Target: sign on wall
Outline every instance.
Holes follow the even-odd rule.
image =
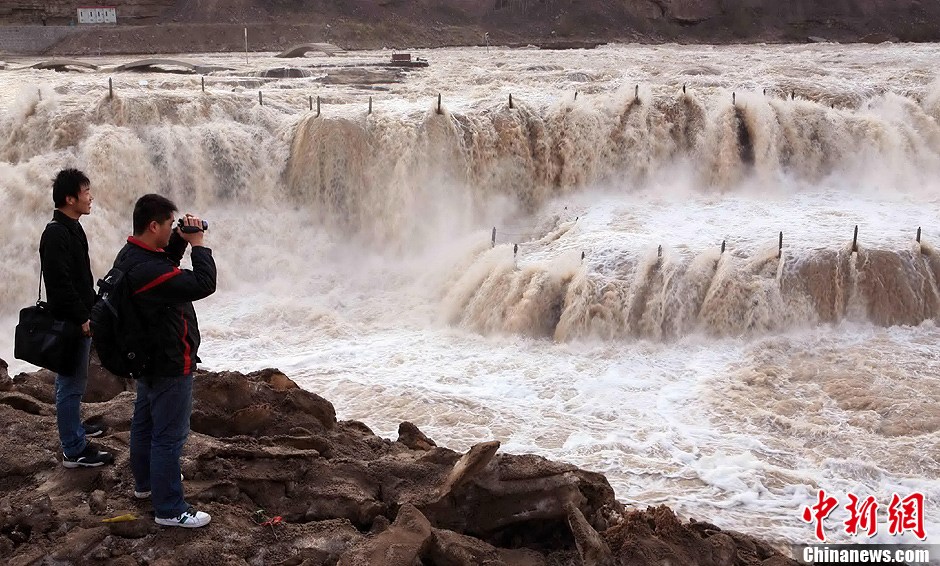
[[[88,7],[78,7],[78,20],[79,24],[116,24],[116,8],[103,6],[92,6]]]

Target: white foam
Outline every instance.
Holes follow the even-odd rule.
[[[640,506],[667,503],[686,515],[779,541],[810,542],[812,530],[799,516],[820,486],[843,499],[846,492],[874,495],[885,505],[893,492],[927,494],[928,540],[939,536],[940,486],[936,472],[937,430],[901,430],[888,411],[846,406],[844,390],[826,390],[837,378],[863,392],[904,384],[903,404],[928,411],[937,385],[936,345],[940,332],[932,323],[884,330],[853,323],[718,339],[690,334],[665,342],[587,339],[558,343],[500,331],[484,336],[447,323],[455,286],[485,278],[493,265],[512,270],[512,243],[520,243],[519,270],[544,268],[555,277],[580,270],[610,274],[626,259],[650,260],[662,244],[665,260],[685,261],[715,252],[725,239],[731,256],[742,261],[775,249],[782,230],[787,257],[849,246],[856,224],[861,248],[910,250],[918,225],[932,242],[940,204],[936,145],[929,122],[908,107],[913,99],[934,122],[940,117],[940,90],[934,74],[939,46],[612,46],[559,53],[550,51],[463,48],[415,52],[433,63],[382,93],[302,79],[266,83],[264,108],[257,107],[255,89],[223,81],[284,62],[267,54],[253,55],[249,67],[236,55],[192,56],[236,71],[207,79],[209,95],[201,97],[198,78],[155,73],[144,90],[132,78],[116,76],[117,103],[103,103],[107,81],[103,73],[59,74],[42,71],[6,71],[0,86],[3,129],[23,135],[0,164],[0,206],[13,212],[0,227],[0,324],[12,330],[16,310],[33,301],[39,231],[49,213],[48,180],[59,167],[77,164],[91,174],[98,199],[94,213],[83,221],[91,240],[94,274],[101,276],[129,229],[131,203],[140,191],[159,190],[212,221],[209,239],[221,271],[218,294],[196,305],[205,342],[200,352],[208,368],[246,370],[274,366],[334,403],[340,418],[361,419],[381,435],[394,439],[399,421],[411,420],[438,443],[459,450],[497,438],[508,452],[533,452],[605,473],[621,499]],[[509,96],[536,115],[571,110],[566,126],[589,134],[628,105],[638,82],[642,102],[675,98],[685,82],[717,125],[729,115],[731,91],[764,129],[757,147],[766,153],[753,174],[726,185],[704,186],[698,171],[713,155],[658,162],[656,148],[635,157],[644,175],[601,176],[592,147],[571,150],[589,184],[567,185],[526,215],[501,180],[529,189],[518,169],[478,171],[480,184],[493,183],[476,210],[464,187],[431,170],[409,176],[409,151],[436,151],[432,114],[440,91],[447,111],[487,125],[499,120]],[[364,162],[395,198],[372,201],[362,214],[384,238],[409,234],[386,248],[319,225],[324,211],[289,194],[284,179],[293,140],[311,95],[322,95],[324,117],[347,119],[370,132],[380,149]],[[846,144],[834,171],[778,167],[785,127],[798,128],[811,112]],[[0,354],[15,372],[30,369],[12,358],[12,332],[0,333]],[[387,52],[349,54],[344,62],[371,61]],[[781,100],[790,89],[817,102]],[[374,116],[365,118],[367,95],[374,96]],[[489,252],[490,230],[496,224],[498,246]],[[757,94],[766,86],[777,99],[769,102]],[[476,134],[496,137],[497,128],[481,127]],[[711,131],[716,148],[731,147]],[[494,142],[482,149],[510,151]],[[803,156],[822,159],[812,147]],[[815,371],[831,381],[812,381]],[[837,529],[841,511],[828,524]]]

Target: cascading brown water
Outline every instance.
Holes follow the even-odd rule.
[[[561,51],[460,48],[428,51],[431,66],[384,85],[321,81],[316,58],[291,64],[312,70],[309,77],[290,79],[255,76],[284,62],[265,54],[191,56],[235,70],[199,77],[174,74],[128,75],[110,70],[117,61],[95,60],[107,70],[79,75],[7,69],[0,91],[0,323],[12,330],[17,310],[35,300],[38,237],[50,212],[49,182],[57,169],[76,165],[90,174],[96,198],[93,214],[84,218],[96,277],[104,272],[130,230],[130,210],[137,196],[155,190],[211,220],[209,240],[220,269],[219,292],[197,305],[206,364],[217,369],[249,370],[275,366],[335,403],[339,417],[361,420],[391,439],[402,420],[412,420],[440,444],[459,449],[496,437],[509,452],[533,452],[606,473],[621,499],[643,505],[665,503],[688,515],[783,542],[806,542],[808,532],[798,513],[818,489],[874,495],[885,505],[893,491],[923,491],[933,518],[940,495],[933,456],[940,431],[937,358],[940,263],[936,253],[940,158],[940,85],[935,79],[936,45],[633,46]],[[12,332],[0,333],[0,354],[14,373],[28,368],[12,359]],[[344,54],[342,64],[372,64],[389,53]],[[850,253],[854,225],[859,225],[858,254]]]

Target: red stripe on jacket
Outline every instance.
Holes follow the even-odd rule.
[[[174,267],[172,271],[166,273],[156,278],[135,291],[134,295],[144,292],[153,288],[176,276],[181,274],[181,269]]]
[[[183,371],[182,375],[188,375],[191,371],[191,349],[188,339],[187,341],[188,333],[188,323],[185,318],[185,316],[181,311],[181,318],[183,322],[183,333],[181,337],[184,346],[183,355]]]

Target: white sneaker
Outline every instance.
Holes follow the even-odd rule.
[[[163,526],[172,526],[188,528],[195,528],[202,527],[210,523],[211,519],[210,515],[201,511],[197,511],[191,507],[178,516],[170,518],[155,518],[156,523]]]
[[[141,500],[151,498],[151,491],[140,492],[135,490],[133,493],[134,497]],[[181,482],[184,481],[184,477],[181,472]]]

